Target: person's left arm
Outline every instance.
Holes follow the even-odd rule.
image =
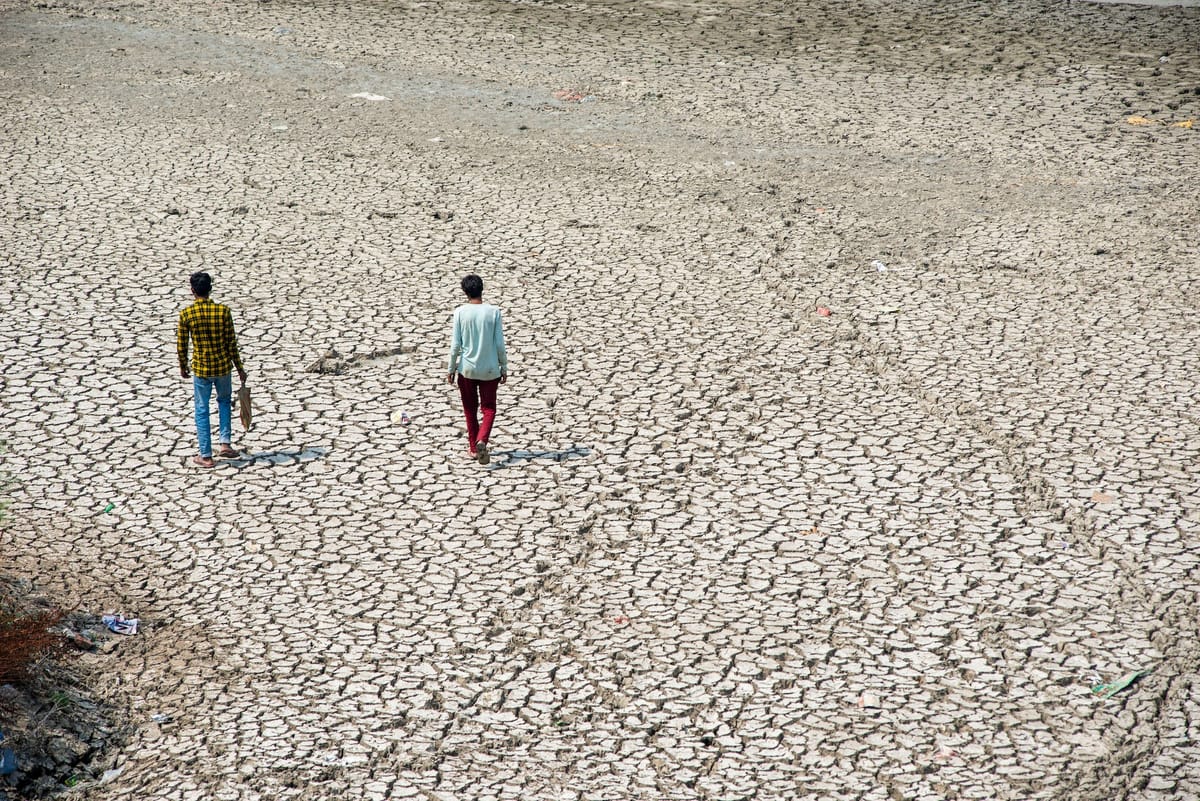
[[[448,383],[454,384],[463,345],[460,327],[460,316],[457,309],[453,315],[451,341],[448,363]]]
[[[177,325],[177,353],[181,376],[185,378],[190,377],[190,372],[188,364],[188,351],[190,335],[190,331],[188,321],[185,314],[181,311]]]

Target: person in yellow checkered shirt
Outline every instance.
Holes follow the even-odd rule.
[[[210,401],[214,387],[217,395],[219,423],[218,440],[220,457],[231,458],[240,455],[231,445],[232,390],[231,369],[236,367],[241,383],[245,384],[247,375],[240,357],[230,308],[210,300],[212,280],[207,272],[195,272],[189,277],[194,302],[180,312],[177,334],[177,349],[181,375],[193,380],[195,419],[200,455],[193,457],[193,463],[205,468],[214,468],[211,433]],[[190,368],[188,358],[189,340],[193,347]]]

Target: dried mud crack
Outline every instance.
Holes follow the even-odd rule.
[[[14,505],[0,540],[5,569],[87,609],[120,608],[154,622],[153,632],[105,656],[104,676],[131,727],[105,749],[90,799],[858,799],[1169,799],[1200,797],[1197,642],[1200,278],[1191,230],[1200,168],[1200,10],[1025,1],[923,4],[632,2],[264,3],[0,2],[0,131],[6,158],[0,221],[0,398]],[[255,398],[254,429],[237,437],[245,456],[204,474],[185,467],[194,448],[190,391],[174,367],[172,327],[192,270],[207,269],[234,315]],[[478,272],[504,313],[511,365],[487,468],[462,458],[461,412],[443,374],[449,314],[463,273]],[[1140,669],[1149,672],[1107,700],[1091,690]]]

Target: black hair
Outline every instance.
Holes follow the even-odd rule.
[[[191,290],[199,297],[207,297],[211,294],[212,280],[211,276],[206,272],[198,271],[191,274],[190,279]]]
[[[469,274],[462,279],[461,285],[463,290],[468,297],[472,299],[478,299],[482,297],[483,287],[483,280],[477,275],[473,274]]]

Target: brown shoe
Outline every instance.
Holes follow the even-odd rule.
[[[223,458],[236,458],[241,455],[239,451],[234,449],[227,444],[223,444],[217,455]]]
[[[212,457],[194,456],[191,461],[196,465],[203,468],[215,468],[215,462]]]

